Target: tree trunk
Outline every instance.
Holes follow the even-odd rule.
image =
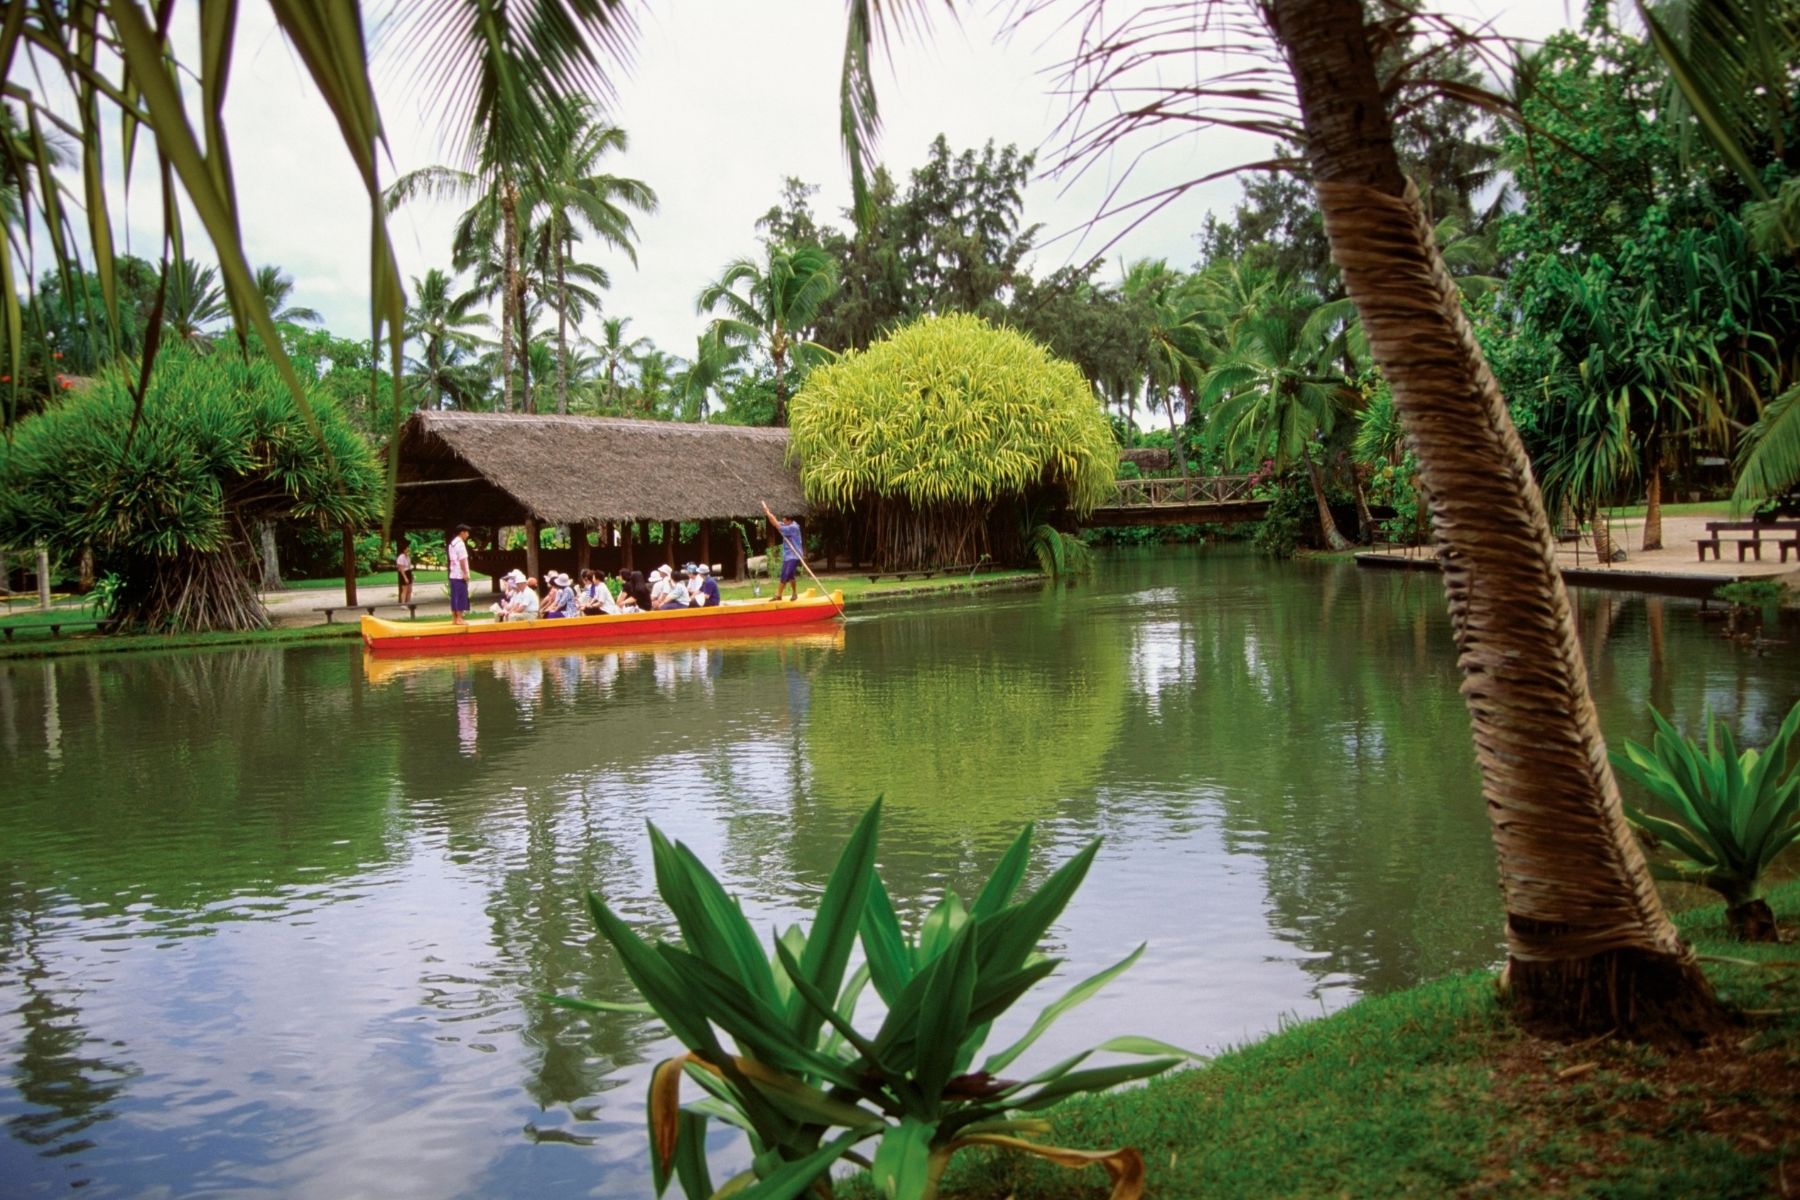
[[[35,548],[36,582],[40,608],[47,611],[51,608],[50,565],[49,555],[46,546],[40,545]]]
[[[781,341],[777,340],[771,346],[771,356],[774,372],[774,382],[776,397],[772,424],[777,427],[786,426],[786,408],[785,353]]]
[[[1349,470],[1357,512],[1359,528],[1357,541],[1365,545],[1370,544],[1374,538],[1376,523],[1368,505],[1363,481],[1367,466],[1351,461]]]
[[[1189,472],[1182,437],[1177,427],[1169,392],[1165,390],[1163,396],[1165,410],[1170,427],[1173,445],[1180,474],[1185,484],[1189,479]]]
[[[1427,488],[1501,878],[1509,954],[1505,983],[1520,1021],[1547,1031],[1693,1037],[1714,1028],[1723,1016],[1709,985],[1663,910],[1639,847],[1626,823],[1592,701],[1549,526],[1528,462],[1498,387],[1476,343],[1419,204],[1398,162],[1359,0],[1272,0],[1274,20],[1297,86],[1315,187],[1332,250],[1415,450]]]
[[[1321,473],[1308,448],[1302,450],[1302,456],[1316,504],[1322,533],[1329,548],[1334,551],[1343,551],[1351,548],[1351,544],[1338,529],[1326,498]]]
[[[1646,481],[1646,513],[1642,533],[1642,549],[1646,551],[1663,549],[1662,523],[1661,472],[1661,439],[1659,431],[1653,430],[1647,440],[1643,465]]]
[[[357,605],[357,576],[355,550],[355,535],[352,528],[347,525],[342,527],[342,568],[344,585],[345,605],[352,606]]]
[[[261,572],[260,589],[266,591],[280,590],[282,586],[274,524],[266,520],[258,523],[258,529],[261,554]]]
[[[567,415],[568,410],[567,373],[567,337],[566,286],[563,242],[558,238],[554,248],[556,264],[557,284],[558,344],[556,387],[557,391],[557,414]]]
[[[503,225],[503,288],[499,367],[502,379],[502,411],[513,411],[512,349],[511,342],[514,319],[513,308],[517,299],[516,281],[518,270],[517,191],[509,179],[502,182],[501,204]]]
[[[1616,547],[1611,535],[1610,527],[1605,512],[1596,504],[1590,509],[1589,518],[1591,537],[1597,556],[1603,564],[1609,564],[1614,561]]]
[[[540,536],[541,526],[535,517],[527,516],[524,523],[525,537],[526,569],[527,576],[541,583],[542,579],[539,573]]]

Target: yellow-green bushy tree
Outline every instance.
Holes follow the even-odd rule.
[[[792,452],[799,460],[802,485],[811,504],[846,515],[872,537],[874,562],[889,571],[1023,557],[1025,530],[1054,507],[1084,514],[1106,498],[1114,482],[1117,447],[1093,391],[1076,366],[1055,358],[1036,341],[968,314],[925,317],[882,341],[814,370],[792,402]]]

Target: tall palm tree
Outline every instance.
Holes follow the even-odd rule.
[[[1497,383],[1481,354],[1420,206],[1401,168],[1361,0],[1270,0],[1270,20],[1297,89],[1307,156],[1333,254],[1418,456],[1432,508],[1488,811],[1492,819],[1507,914],[1509,993],[1520,1016],[1567,1028],[1692,1031],[1717,1022],[1717,1006],[1707,982],[1661,906],[1638,844],[1628,830],[1596,717],[1548,519]]]
[[[772,365],[776,398],[773,423],[785,425],[788,363],[797,354],[816,348],[807,336],[823,305],[837,290],[836,262],[822,249],[809,246],[789,247],[766,245],[763,261],[741,258],[728,265],[718,280],[701,290],[695,305],[701,315],[725,310],[710,327],[722,344],[755,347],[767,355]]]
[[[695,356],[675,373],[673,385],[679,404],[678,420],[686,421],[700,421],[706,418],[710,394],[738,377],[742,349],[722,343],[714,332],[708,331],[697,338]]]
[[[600,120],[592,100],[576,97],[565,103],[554,118],[541,169],[526,190],[525,204],[543,230],[544,244],[550,255],[554,286],[549,294],[557,315],[557,412],[568,412],[567,380],[569,292],[566,286],[567,253],[582,230],[626,254],[636,265],[635,230],[629,209],[645,214],[655,213],[659,200],[646,183],[601,172],[600,159],[628,148],[626,131]]]
[[[1302,143],[1334,257],[1415,450],[1431,505],[1507,916],[1507,989],[1520,1019],[1563,1030],[1693,1034],[1717,1027],[1719,1007],[1692,953],[1669,921],[1626,821],[1599,727],[1548,520],[1522,445],[1396,151],[1388,96],[1373,46],[1395,44],[1391,22],[1374,29],[1362,0],[1275,0],[1103,15],[1104,0],[1077,0],[1083,43],[1071,61],[1071,162],[1105,157],[1141,127],[1165,136],[1170,120],[1194,129],[1191,105],[1210,101],[1231,112],[1203,119],[1249,126],[1242,103],[1268,94],[1277,110],[1287,101],[1273,90],[1284,74],[1291,80]],[[870,49],[888,28],[926,14],[924,0],[852,0],[842,85],[844,133],[860,209],[878,114]],[[1166,75],[1169,62],[1192,61],[1192,41],[1220,11],[1246,47],[1265,31],[1275,46],[1249,66],[1208,81]],[[1149,82],[1121,73],[1131,61],[1166,73]],[[1128,106],[1109,103],[1127,87],[1135,88]],[[1270,133],[1283,121],[1278,110],[1260,126]]]
[[[254,276],[257,291],[273,320],[279,323],[294,323],[319,324],[324,320],[317,311],[309,307],[289,305],[288,300],[295,288],[294,278],[275,265],[266,265],[257,269]]]
[[[1127,299],[1143,305],[1147,316],[1146,353],[1149,369],[1147,390],[1154,404],[1159,397],[1166,414],[1182,479],[1189,477],[1184,438],[1175,420],[1174,396],[1181,396],[1184,414],[1191,414],[1197,385],[1215,352],[1205,310],[1196,302],[1190,280],[1168,267],[1165,259],[1145,259],[1134,263],[1127,269],[1121,290]]]
[[[407,377],[438,408],[445,407],[445,401],[466,396],[469,390],[465,366],[457,361],[481,342],[483,332],[493,327],[485,316],[472,312],[474,296],[454,293],[450,274],[432,267],[423,278],[412,278],[413,303],[407,309],[406,339],[420,344],[421,356]]]
[[[1339,419],[1349,413],[1358,394],[1336,367],[1338,339],[1322,341],[1308,335],[1311,302],[1289,286],[1266,295],[1262,312],[1237,322],[1234,337],[1205,376],[1199,401],[1208,408],[1207,439],[1232,462],[1271,460],[1278,471],[1297,463],[1304,465],[1328,545],[1335,551],[1351,548],[1331,514],[1314,449],[1332,434]]]
[[[627,338],[625,328],[632,320],[627,317],[605,318],[602,323],[602,337],[593,347],[597,364],[605,373],[605,402],[608,410],[616,414],[620,411],[618,381],[620,368],[633,364],[641,353],[650,348],[651,342],[648,337]]]
[[[167,333],[183,345],[198,349],[210,347],[218,332],[217,323],[230,315],[219,280],[217,267],[202,265],[190,258],[181,258],[170,262],[165,272],[162,320]]]

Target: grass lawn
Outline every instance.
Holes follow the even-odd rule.
[[[1051,1144],[1079,1148],[1137,1147],[1147,1163],[1147,1195],[1173,1197],[1348,1196],[1473,1196],[1740,1197],[1790,1195],[1800,1191],[1800,983],[1793,944],[1750,945],[1726,939],[1721,908],[1713,905],[1679,918],[1724,999],[1753,1015],[1708,1047],[1674,1052],[1604,1039],[1570,1046],[1529,1037],[1510,1025],[1489,974],[1449,978],[1393,995],[1366,999],[1331,1017],[1299,1024],[1198,1067],[1122,1093],[1071,1102],[1052,1112]],[[1101,1172],[1066,1170],[1023,1155],[976,1150],[960,1153],[947,1178],[946,1197],[967,1200],[1090,1198],[1107,1192]],[[1786,927],[1800,924],[1800,881],[1773,889],[1769,900]]]
[[[343,589],[342,575],[315,579],[283,580],[285,588],[295,590],[314,590]],[[397,573],[391,570],[361,574],[357,579],[357,587],[397,587],[398,582]],[[419,569],[414,572],[415,585],[426,583],[440,583],[447,579],[447,571],[440,569]],[[475,578],[477,582],[484,582],[488,577],[477,574]]]
[[[1727,519],[1735,517],[1747,517],[1752,506],[1746,506],[1741,510],[1735,510],[1731,502],[1726,500],[1685,503],[1666,503],[1661,506],[1664,516],[1700,516],[1719,519]],[[1615,520],[1641,518],[1646,514],[1646,506],[1641,504],[1609,508],[1604,513]]]

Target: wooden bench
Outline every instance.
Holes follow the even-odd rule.
[[[415,601],[405,603],[391,602],[362,603],[351,605],[315,606],[312,610],[325,613],[325,624],[333,624],[336,611],[361,610],[371,616],[375,615],[376,610],[382,608],[406,608],[410,619],[416,620],[416,610],[420,603]]]
[[[12,643],[15,631],[22,629],[49,629],[52,637],[59,639],[63,628],[95,628],[105,632],[112,628],[113,622],[110,618],[95,619],[91,618],[74,618],[49,622],[19,622],[0,624],[0,630],[6,642]]]
[[[1731,541],[1737,546],[1737,561],[1744,562],[1747,550],[1760,563],[1762,547],[1765,541],[1773,543],[1781,553],[1781,561],[1785,563],[1788,550],[1792,548],[1800,559],[1800,521],[1760,521],[1748,520],[1706,522],[1707,535],[1696,539],[1699,561],[1705,561],[1707,550],[1711,549],[1715,562],[1721,558],[1720,549],[1722,541]]]

